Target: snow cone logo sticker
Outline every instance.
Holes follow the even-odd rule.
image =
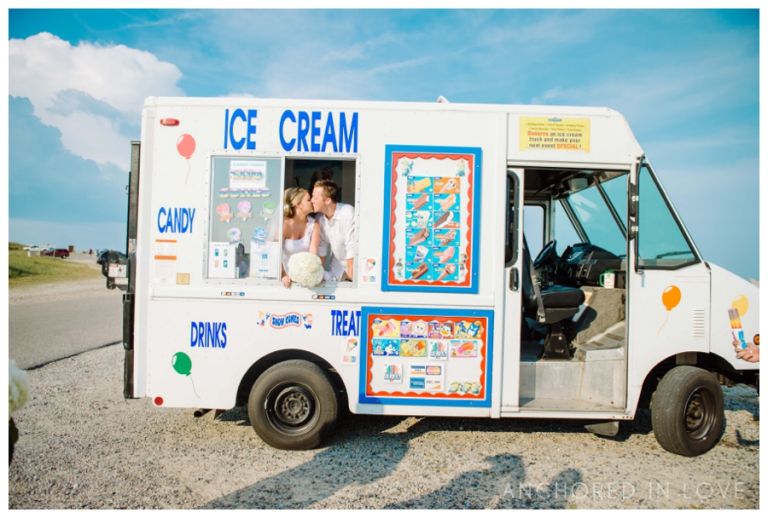
[[[275,314],[260,311],[258,316],[257,325],[264,327],[268,325],[274,329],[284,329],[294,327],[308,329],[312,329],[312,313],[302,314],[295,312],[291,312],[284,314]]]

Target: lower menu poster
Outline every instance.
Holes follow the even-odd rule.
[[[362,322],[359,402],[367,404],[392,404],[438,406],[465,406],[490,407],[491,399],[493,311],[473,310],[362,307]]]

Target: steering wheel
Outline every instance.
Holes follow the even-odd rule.
[[[544,247],[539,253],[533,262],[534,268],[539,269],[546,265],[554,264],[557,258],[556,244],[556,240],[552,240],[544,246]]]

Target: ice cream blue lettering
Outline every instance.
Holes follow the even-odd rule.
[[[348,127],[346,123],[346,115],[343,111],[340,115],[340,127],[339,146],[341,150],[346,150],[346,152],[352,152],[357,153],[357,139],[358,117],[358,113],[354,112],[352,115],[352,119]]]
[[[289,120],[294,123],[296,123],[296,118],[292,111],[288,110],[283,112],[281,117],[279,131],[280,139],[283,149],[288,150],[292,150],[297,140],[293,137],[290,141],[286,141],[284,137],[285,132],[284,127],[287,120]]]
[[[359,118],[357,112],[348,113],[340,112],[336,115],[332,112],[311,111],[313,112],[285,110],[281,116],[279,124],[279,136],[282,147],[286,151],[358,153],[358,125]]]
[[[248,109],[247,112],[240,108],[236,108],[232,113],[230,118],[229,109],[225,109],[224,134],[224,149],[231,147],[236,150],[240,150],[245,145],[248,150],[256,150],[256,144],[255,138],[256,132],[256,121],[258,114],[258,110],[254,109]],[[242,121],[245,125],[245,135],[238,138],[235,135],[236,131],[235,124],[238,120]]]

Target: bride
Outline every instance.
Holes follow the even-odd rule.
[[[305,189],[297,187],[292,187],[285,190],[283,202],[284,219],[283,224],[283,245],[281,278],[283,285],[288,289],[291,285],[291,279],[287,272],[288,261],[292,255],[301,252],[310,252],[316,255],[320,252],[321,238],[320,227],[315,218],[309,215],[313,210],[309,192]]]

